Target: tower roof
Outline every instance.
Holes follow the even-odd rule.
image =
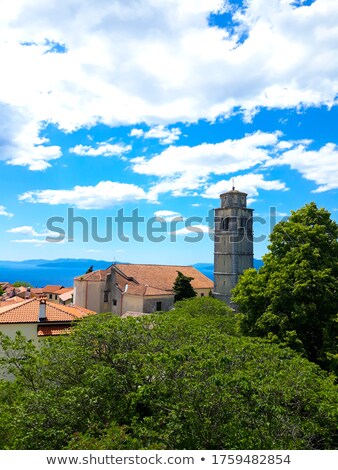
[[[231,194],[236,195],[234,194],[239,194],[247,196],[247,193],[243,192],[240,191],[233,188],[234,189],[225,192],[221,194],[220,193],[220,197],[225,196],[223,195]]]

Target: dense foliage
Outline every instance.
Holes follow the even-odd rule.
[[[222,303],[212,298],[206,297],[178,302],[174,311],[149,315],[139,318],[117,318],[110,314],[97,315],[79,322],[71,335],[43,342],[39,351],[19,335],[14,342],[3,337],[1,342],[8,358],[7,362],[17,379],[12,382],[2,382],[0,386],[0,448],[8,449],[333,449],[338,447],[337,423],[338,417],[338,392],[332,377],[288,348],[284,348],[261,339],[243,337],[240,333],[240,315],[234,314]]]
[[[324,209],[318,209],[315,203],[310,203],[292,214],[289,219],[276,225],[272,233],[268,254],[263,258],[264,266],[257,271],[249,270],[242,275],[233,293],[233,299],[244,315],[244,334],[269,338],[270,340],[289,346],[323,367],[338,373],[338,347],[337,343],[338,331],[338,225],[330,218],[330,214]]]

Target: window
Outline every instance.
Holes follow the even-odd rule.
[[[201,297],[204,297],[204,293],[201,293]]]
[[[104,291],[104,301],[106,304],[109,300],[109,291]]]
[[[49,294],[49,299],[52,300],[52,294]]]
[[[222,230],[227,231],[229,230],[229,217],[228,217],[222,220]]]
[[[157,302],[156,305],[156,311],[161,311],[162,309],[162,302]]]
[[[235,216],[230,216],[232,217],[227,217],[222,220],[222,230],[225,231],[229,231],[230,227],[232,230],[236,229],[235,225],[237,220],[237,217]]]
[[[116,306],[117,304],[117,300],[115,299],[113,299],[113,306]]]

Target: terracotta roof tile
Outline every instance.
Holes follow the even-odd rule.
[[[213,289],[213,282],[203,274],[195,268],[191,266],[154,265],[128,264],[119,264],[114,267],[117,271],[119,271],[130,280],[124,280],[124,283],[130,284],[134,279],[138,284],[149,287],[148,288],[149,295],[156,295],[155,291],[151,291],[150,288],[156,289],[160,291],[172,292],[172,288],[177,276],[179,270],[181,272],[186,276],[194,278],[191,282],[192,287],[196,289],[200,288]],[[121,273],[117,278],[117,281],[120,286]]]
[[[43,293],[54,293],[59,290],[63,288],[63,286],[61,285],[47,285],[42,289],[43,291]]]
[[[54,294],[59,295],[65,294],[66,293],[73,292],[74,290],[73,286],[68,288],[62,288],[54,292]]]
[[[110,270],[108,269],[104,270],[100,270],[94,271],[90,273],[84,274],[75,278],[75,280],[84,281],[82,280],[91,281],[104,281],[106,278],[107,274],[109,274]]]
[[[31,293],[31,294],[38,295],[42,294],[43,292],[43,288],[32,288],[30,289]]]
[[[33,298],[15,305],[13,305],[6,307],[0,307],[0,324],[17,323],[39,323],[39,318],[40,300],[36,298]],[[46,301],[46,322],[70,322],[88,315],[96,313],[90,310],[77,306],[66,306]]]
[[[5,299],[7,300],[0,302],[0,308],[5,307],[7,307],[11,305],[16,305],[16,304],[24,302],[24,299],[20,298],[22,297],[15,296],[9,299]]]
[[[73,298],[74,290],[72,290],[63,294],[59,295],[59,299],[64,302],[69,301],[67,300],[72,300]]]
[[[38,327],[37,331],[38,337],[52,336],[56,336],[66,334],[68,334],[71,330],[69,325],[38,325]]]

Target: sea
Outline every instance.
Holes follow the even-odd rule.
[[[0,282],[7,282],[12,283],[18,281],[24,281],[29,283],[34,287],[43,287],[48,284],[59,285],[66,287],[71,287],[74,283],[74,277],[83,275],[92,265],[94,270],[105,269],[113,263],[109,261],[86,259],[62,259],[53,260],[36,260],[14,261],[0,261]],[[213,271],[214,267],[212,263],[196,263],[193,266],[213,281]],[[263,264],[261,260],[254,260],[254,265],[257,270]]]

